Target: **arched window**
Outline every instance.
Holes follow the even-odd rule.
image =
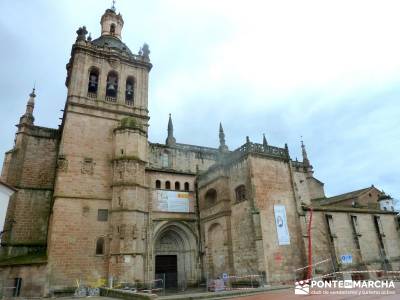
[[[211,206],[215,204],[217,200],[217,193],[215,189],[211,189],[207,191],[205,195],[205,202],[206,206]]]
[[[239,185],[235,190],[236,198],[236,202],[240,202],[246,200],[246,190],[245,185]]]
[[[171,189],[171,186],[170,181],[166,181],[165,184],[165,189],[169,189],[167,190]]]
[[[96,244],[96,255],[104,255],[105,249],[104,250],[105,246],[105,242],[103,237],[101,237],[97,239]]]
[[[111,70],[108,74],[107,78],[106,95],[108,97],[115,98],[117,97],[118,85],[118,76],[116,72],[112,71]],[[114,99],[113,101],[115,101]]]
[[[190,183],[186,182],[184,184],[184,189],[185,191],[189,191],[189,184]]]
[[[175,182],[175,190],[178,190],[179,192],[180,188],[180,182],[176,181],[178,182]]]
[[[134,97],[134,81],[133,77],[128,77],[126,81],[126,87],[125,96],[126,104],[131,105],[133,105]]]
[[[156,180],[156,181],[155,185],[157,189],[160,189],[161,187],[161,181],[160,180]]]
[[[88,93],[97,95],[95,94],[97,94],[98,87],[99,73],[99,72],[97,68],[91,68],[90,72],[89,73],[88,91]]]
[[[114,23],[113,22],[110,26],[110,32],[111,34],[115,34],[115,29],[116,27]]]

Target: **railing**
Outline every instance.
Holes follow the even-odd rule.
[[[243,145],[235,150],[229,155],[231,155],[230,159],[235,159],[240,157],[248,153],[254,153],[281,158],[285,159],[289,158],[288,150],[286,148],[282,148],[266,145],[248,142]]]
[[[88,98],[96,99],[97,98],[97,94],[96,93],[88,92],[87,95]]]
[[[116,97],[106,96],[105,99],[107,102],[112,102],[114,103],[118,100],[117,99]]]
[[[217,292],[221,291],[242,290],[246,290],[258,288],[263,287],[266,283],[263,275],[256,274],[244,275],[232,275],[225,274],[217,279],[207,279],[207,291]]]
[[[125,100],[125,104],[131,106],[135,105],[134,104],[134,101],[132,100]]]
[[[301,168],[305,167],[304,166],[303,162],[297,161],[292,161],[292,166],[297,169]]]

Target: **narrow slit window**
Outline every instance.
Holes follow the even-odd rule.
[[[110,32],[111,34],[115,34],[115,29],[116,27],[114,23],[110,25]]]
[[[169,189],[167,190],[171,189],[171,186],[170,181],[166,181],[165,184],[165,189]]]
[[[178,182],[175,182],[175,190],[179,191],[180,189],[180,182],[176,181]]]
[[[101,237],[97,239],[96,244],[96,255],[104,255],[105,249],[104,250],[105,246],[105,241],[103,237]]]
[[[189,184],[190,183],[186,182],[184,184],[184,189],[185,191],[189,191]]]

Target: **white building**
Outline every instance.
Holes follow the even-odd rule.
[[[387,195],[384,193],[382,193],[378,200],[379,204],[381,210],[390,211],[397,211],[396,206],[395,200],[389,195]]]
[[[4,231],[3,226],[5,221],[6,213],[9,201],[10,196],[16,191],[14,188],[0,180],[0,231]]]

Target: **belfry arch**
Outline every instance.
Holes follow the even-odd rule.
[[[163,278],[165,274],[167,288],[182,288],[196,283],[200,278],[200,272],[198,252],[198,241],[196,235],[191,228],[182,222],[166,222],[159,226],[156,226],[153,241],[153,273],[155,279]]]

